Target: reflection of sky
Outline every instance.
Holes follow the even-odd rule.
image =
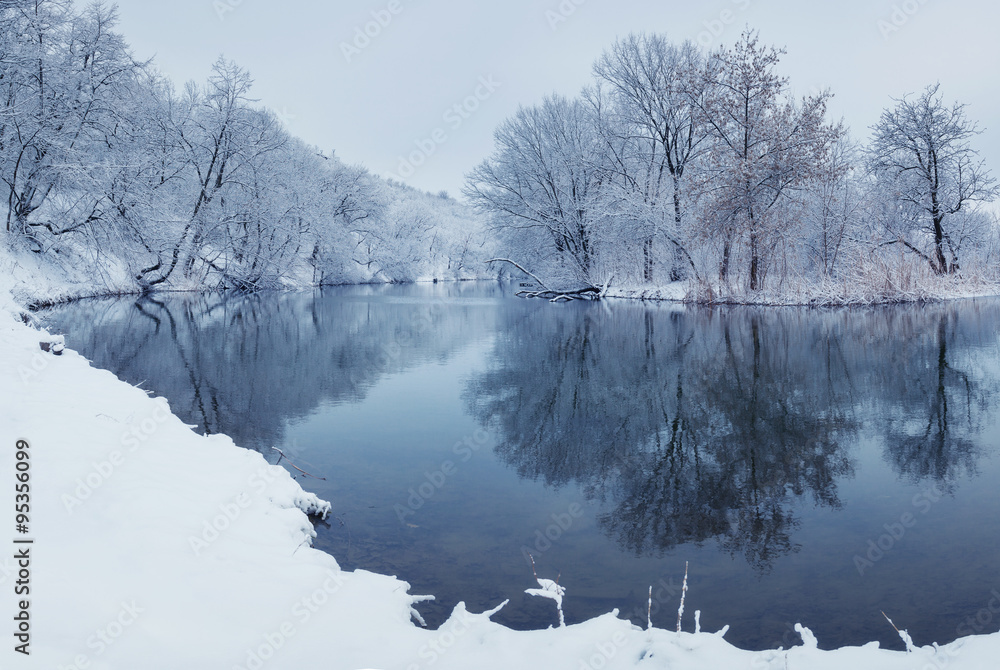
[[[912,435],[926,427],[926,420],[903,421],[909,414],[926,411],[927,399],[916,395],[900,376],[926,374],[925,385],[937,379],[937,328],[943,308],[900,308],[899,332],[927,331],[900,344],[881,335],[871,347],[843,346],[847,361],[870,369],[856,371],[849,399],[863,423],[857,431],[845,426],[836,436],[854,466],[854,475],[835,479],[841,508],[815,504],[808,487],[801,498],[788,494],[786,503],[797,522],[790,535],[797,551],[776,555],[769,571],[762,574],[709,539],[700,546],[682,544],[663,555],[634,556],[624,551],[596,518],[616,506],[613,485],[606,500],[587,500],[574,479],[559,489],[545,486],[545,468],[522,478],[487,446],[465,463],[453,446],[481,428],[468,412],[476,394],[499,390],[476,386],[497,371],[540,383],[525,389],[530,397],[545,391],[553,371],[539,367],[551,358],[552,343],[570,342],[585,319],[598,357],[589,359],[593,395],[612,417],[624,402],[652,392],[642,385],[674,379],[666,362],[676,360],[674,329],[695,325],[696,342],[710,342],[722,318],[733,318],[733,340],[746,351],[745,310],[719,311],[708,321],[697,320],[708,312],[650,309],[631,303],[568,307],[521,300],[464,299],[446,306],[431,337],[410,339],[393,366],[375,365],[351,353],[378,351],[413,314],[400,306],[419,304],[425,289],[397,288],[374,291],[350,289],[329,292],[321,309],[324,339],[305,338],[294,386],[270,388],[273,397],[296,405],[275,404],[267,417],[298,465],[327,481],[303,480],[304,485],[333,503],[334,517],[316,540],[345,566],[396,574],[440,599],[425,607],[431,621],[441,621],[459,599],[476,612],[513,599],[497,619],[516,627],[543,627],[555,622],[551,604],[521,594],[533,582],[521,552],[576,502],[585,512],[550,547],[534,548],[541,577],[559,578],[567,588],[566,617],[573,622],[612,610],[644,611],[647,586],[680,581],[685,560],[692,566],[687,611],[702,610],[702,625],[711,631],[730,623],[729,641],[750,647],[787,646],[785,623],[801,622],[814,630],[823,646],[878,640],[891,649],[899,640],[877,612],[884,609],[922,644],[951,639],[959,622],[982,607],[1000,577],[994,558],[1000,531],[1000,504],[994,492],[1000,473],[995,392],[973,400],[974,414],[985,414],[973,478],[960,468],[953,469],[950,492],[923,514],[912,500],[933,482],[909,478],[887,450],[885,410]],[[184,393],[191,378],[171,362],[171,339],[151,341],[162,358],[134,356],[130,346],[148,321],[129,318],[131,300],[114,309],[95,301],[104,317],[95,321],[84,302],[63,312],[78,320],[69,340],[129,355],[129,374],[170,397]],[[842,312],[762,311],[763,357],[772,375],[787,370],[794,378],[763,387],[803,392],[803,380],[826,383],[812,368],[804,374],[797,362],[813,360],[804,341],[819,325],[839,334]],[[948,364],[971,375],[976,390],[995,388],[1000,377],[994,320],[1000,303],[985,301],[977,312],[959,305],[951,318]],[[198,336],[201,383],[226,393],[225,380],[271,379],[287,361],[267,344],[253,363],[264,369],[233,375],[212,338]],[[260,305],[261,325],[289,350],[288,323],[309,334],[307,300],[273,309],[267,300]],[[909,511],[918,521],[862,578],[853,559]],[[360,370],[366,385],[363,395],[329,393],[330,356]],[[395,510],[450,459],[457,469],[401,524]],[[655,322],[662,377],[630,374],[643,358],[647,312]],[[672,628],[677,603],[671,598],[654,617],[655,625]],[[583,448],[603,430],[576,434],[563,416],[561,429]],[[726,390],[703,380],[699,366],[686,392]],[[951,403],[953,430],[964,430],[965,401]],[[232,424],[253,420],[233,411],[221,415]],[[227,343],[239,350],[239,331],[230,324]],[[865,324],[871,313],[859,311],[847,323]],[[181,330],[200,331],[174,311]],[[559,355],[574,360],[575,344],[566,344]],[[715,396],[716,408],[741,396]],[[603,407],[581,398],[581,412]],[[513,401],[503,394],[498,407],[509,412]],[[214,314],[211,329],[231,323]],[[607,382],[619,385],[611,402]],[[692,395],[687,401],[698,407],[706,401]],[[96,362],[114,369],[113,356]],[[364,313],[360,322],[337,319]],[[799,401],[793,412],[811,408]],[[157,362],[152,374],[142,366]]]

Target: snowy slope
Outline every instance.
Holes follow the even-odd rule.
[[[226,436],[199,437],[169,412],[166,404],[98,369],[70,350],[58,357],[38,347],[48,337],[14,319],[15,304],[0,290],[0,527],[0,614],[8,623],[0,637],[0,668],[212,669],[303,669],[534,668],[579,670],[590,668],[849,668],[853,669],[993,668],[1000,653],[1000,634],[964,639],[939,650],[927,646],[910,653],[868,647],[821,651],[809,644],[779,652],[749,652],[735,649],[718,634],[639,629],[612,614],[564,628],[527,632],[512,631],[459,607],[440,631],[426,630],[412,623],[407,583],[392,577],[340,570],[334,558],[309,547],[312,529],[305,513],[324,513],[329,505],[306,493],[282,468],[268,465],[259,454],[238,448]],[[30,656],[15,653],[10,621],[18,613],[14,537],[31,537]],[[29,444],[31,498],[30,533],[20,536],[14,528],[15,444],[20,438]],[[686,614],[684,630],[694,631],[694,618]]]

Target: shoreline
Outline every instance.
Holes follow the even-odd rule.
[[[856,298],[823,301],[816,299],[769,297],[765,295],[757,299],[735,298],[719,298],[711,300],[690,299],[685,287],[682,295],[678,295],[678,290],[670,285],[633,288],[611,289],[602,300],[620,300],[644,303],[670,303],[700,307],[772,307],[833,309],[935,304],[943,302],[1000,297],[1000,284],[995,284],[986,290],[934,295],[924,295],[907,298],[902,297],[867,300]],[[58,297],[28,296],[23,308],[32,313],[81,300],[151,296],[177,294],[197,294],[228,293],[248,295],[260,293],[294,293],[344,287],[438,284],[454,284],[474,282],[513,283],[489,278],[483,279],[430,279],[405,282],[374,282],[313,285],[265,289],[252,292],[223,288],[163,289],[149,292],[133,291],[96,290],[91,292],[72,293]]]

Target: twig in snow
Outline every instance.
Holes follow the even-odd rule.
[[[312,536],[307,535],[305,539],[293,550],[292,555],[294,555],[297,551],[300,548],[308,543],[311,545]]]
[[[651,584],[649,588],[649,593],[647,607],[647,630],[651,630],[651,612],[652,590]]]
[[[276,461],[275,465],[279,464],[283,458],[289,460],[289,464],[304,475],[315,479],[320,480],[326,481],[326,477],[319,477],[311,474],[303,470],[290,461],[292,460],[286,456],[283,451],[273,446],[272,449],[280,454],[278,461]]]
[[[533,557],[529,552],[529,559],[531,560],[533,572],[537,582],[541,588],[535,589],[526,589],[525,593],[533,596],[537,596],[552,599],[556,604],[559,616],[559,623],[560,627],[565,627],[564,613],[562,607],[562,599],[565,594],[565,588],[561,586],[555,581],[538,577],[535,568]]]
[[[415,605],[421,602],[432,601],[436,599],[434,595],[418,595],[414,596],[411,596],[411,603],[409,607],[410,616],[417,621],[422,628],[427,626],[425,619],[423,617],[415,607]]]
[[[880,611],[883,615],[896,631],[904,642],[907,653],[913,652],[916,648],[911,638],[905,629],[903,630],[898,629],[889,617],[885,613],[884,611]]]
[[[678,612],[677,627],[676,629],[678,633],[681,632],[681,622],[684,609],[684,604],[686,593],[688,589],[687,581],[688,577],[688,563],[686,560],[685,567],[685,573],[682,588],[682,595]]]
[[[494,258],[486,261],[488,265],[493,263],[502,262],[508,263],[533,279],[543,289],[538,291],[517,291],[515,295],[527,298],[537,298],[548,299],[552,302],[559,302],[577,299],[600,299],[602,296],[600,287],[589,285],[575,289],[550,289],[541,279],[513,260],[506,258]]]

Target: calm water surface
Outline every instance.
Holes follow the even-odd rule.
[[[559,305],[518,299],[496,284],[351,287],[296,294],[155,296],[141,299],[89,300],[45,311],[44,319],[95,364],[169,399],[172,409],[201,432],[225,433],[274,462],[278,446],[299,466],[328,480],[302,479],[303,485],[333,503],[334,516],[319,527],[316,546],[335,555],[342,566],[398,575],[437,600],[421,607],[431,626],[439,625],[461,599],[475,612],[512,600],[495,619],[514,628],[542,628],[557,622],[552,602],[522,594],[533,585],[529,551],[542,577],[560,578],[568,623],[617,609],[644,625],[648,587],[654,589],[653,625],[673,629],[685,563],[691,565],[684,628],[692,631],[695,609],[707,631],[731,625],[727,640],[756,650],[799,643],[792,624],[808,625],[825,648],[877,640],[893,650],[902,643],[878,611],[885,611],[921,645],[1000,627],[1000,619],[969,625],[1000,586],[1000,429],[1000,299],[856,310],[701,308],[616,302]]]

